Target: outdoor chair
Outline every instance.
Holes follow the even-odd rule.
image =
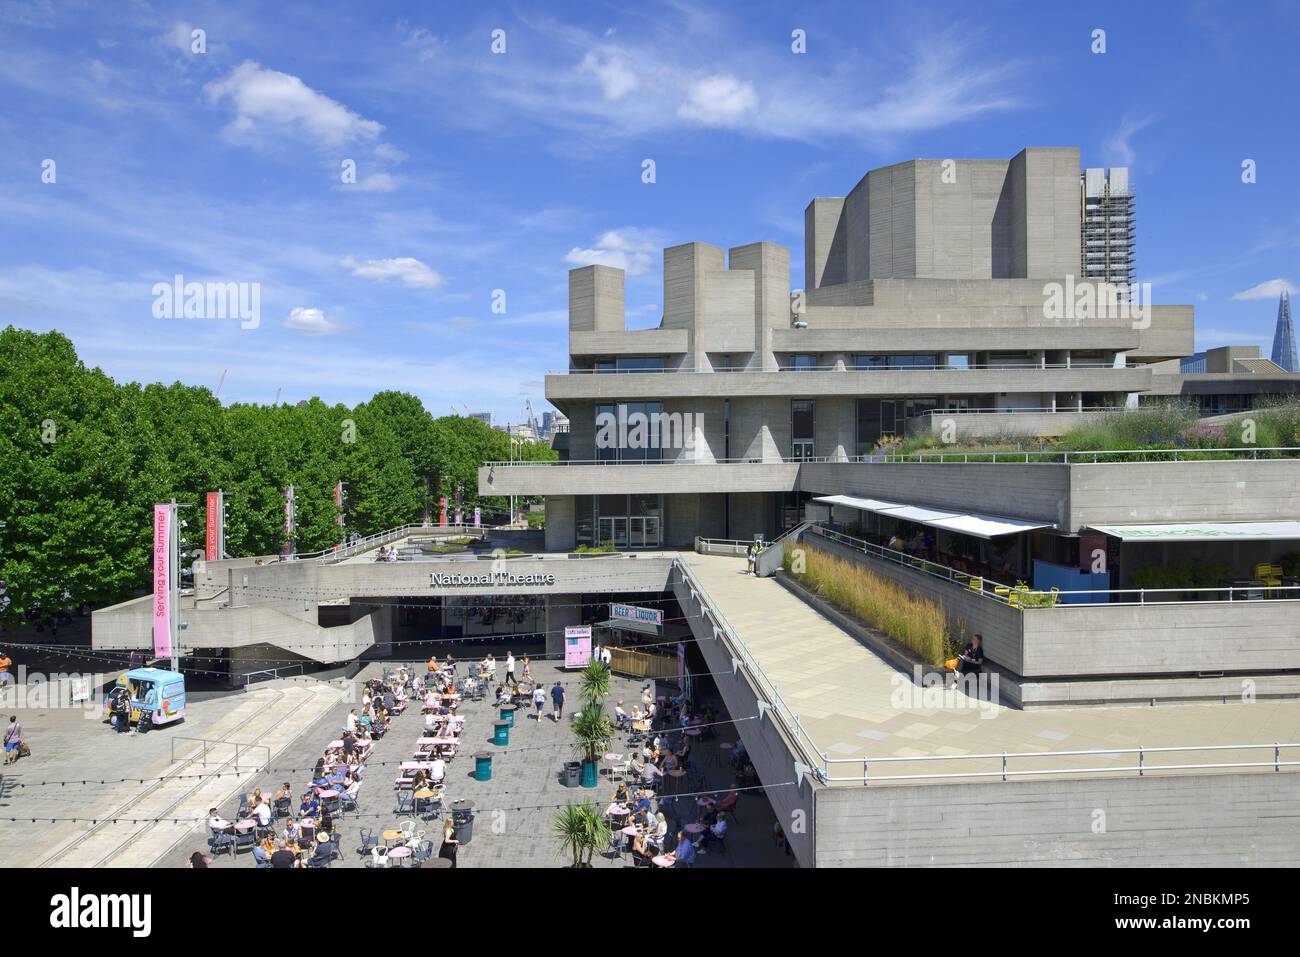
[[[230,834],[213,830],[212,834],[207,843],[215,856],[225,852],[234,854],[235,842],[234,836]]]
[[[360,828],[360,844],[359,853],[363,855],[368,853],[375,848],[379,846],[379,839],[371,828]]]
[[[434,853],[434,849],[432,841],[425,840],[413,849],[412,865],[418,867],[433,857]]]
[[[412,792],[408,790],[398,790],[396,793],[397,804],[394,813],[398,815],[410,815],[415,813],[415,806],[416,802]]]
[[[371,849],[371,856],[366,865],[368,867],[382,869],[388,867],[388,848],[378,846]]]
[[[355,814],[359,814],[358,804],[355,796],[342,792],[339,796],[339,812],[340,816],[344,813],[350,811]]]
[[[234,837],[234,854],[237,855],[244,850],[251,851],[256,844],[256,837],[252,830],[238,832]]]
[[[273,814],[276,819],[287,817],[291,814],[291,799],[287,798],[275,800],[273,807]]]

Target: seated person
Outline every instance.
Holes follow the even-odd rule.
[[[695,862],[697,849],[685,831],[679,831],[677,835],[677,842],[675,850],[665,856],[670,862],[670,866],[677,867],[689,867]]]
[[[300,806],[299,813],[299,818],[315,818],[319,810],[319,803],[313,791],[308,791],[303,794]]]
[[[977,676],[981,673],[985,660],[982,645],[982,635],[975,634],[960,653],[956,670],[950,690],[955,689],[959,681],[963,680],[969,675]]]
[[[728,827],[728,815],[724,812],[716,814],[716,821],[702,833],[703,843],[707,844],[712,843],[721,843],[725,837]]]
[[[442,758],[435,758],[431,763],[428,778],[429,782],[433,785],[441,784],[445,777],[446,763]]]
[[[624,702],[618,701],[614,710],[614,715],[618,724],[621,725],[626,724],[631,718],[623,706]]]
[[[208,822],[208,826],[214,834],[220,833],[233,834],[235,833],[234,825],[220,816],[216,807],[210,809]]]

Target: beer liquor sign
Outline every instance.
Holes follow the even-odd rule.
[[[663,610],[620,604],[610,604],[610,620],[629,621],[662,626],[663,622]]]

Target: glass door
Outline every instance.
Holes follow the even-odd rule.
[[[629,541],[630,547],[642,547],[647,544],[645,532],[645,517],[634,516],[629,518]]]
[[[615,547],[620,547],[624,548],[628,546],[628,518],[625,516],[616,516],[611,519],[613,525],[612,536],[612,541]]]
[[[597,545],[603,545],[612,543],[614,537],[612,517],[600,517],[598,523],[598,528]]]

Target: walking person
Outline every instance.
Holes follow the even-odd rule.
[[[539,726],[541,719],[546,697],[546,690],[539,684],[534,689],[533,696],[536,720]]]
[[[506,662],[506,684],[512,686],[517,683],[515,676],[515,659],[512,651],[508,651]]]
[[[559,722],[562,718],[564,704],[565,702],[565,691],[558,678],[551,690],[551,696],[553,704],[553,721]]]
[[[19,757],[19,750],[22,740],[22,728],[16,715],[11,715],[4,737],[4,764],[14,763]]]
[[[747,568],[747,574],[755,574],[756,570],[756,564],[757,550],[755,544],[751,542],[748,547],[746,552]]]
[[[2,650],[0,650],[0,686],[5,686],[16,683],[11,671],[12,665],[12,661],[8,655]]]

